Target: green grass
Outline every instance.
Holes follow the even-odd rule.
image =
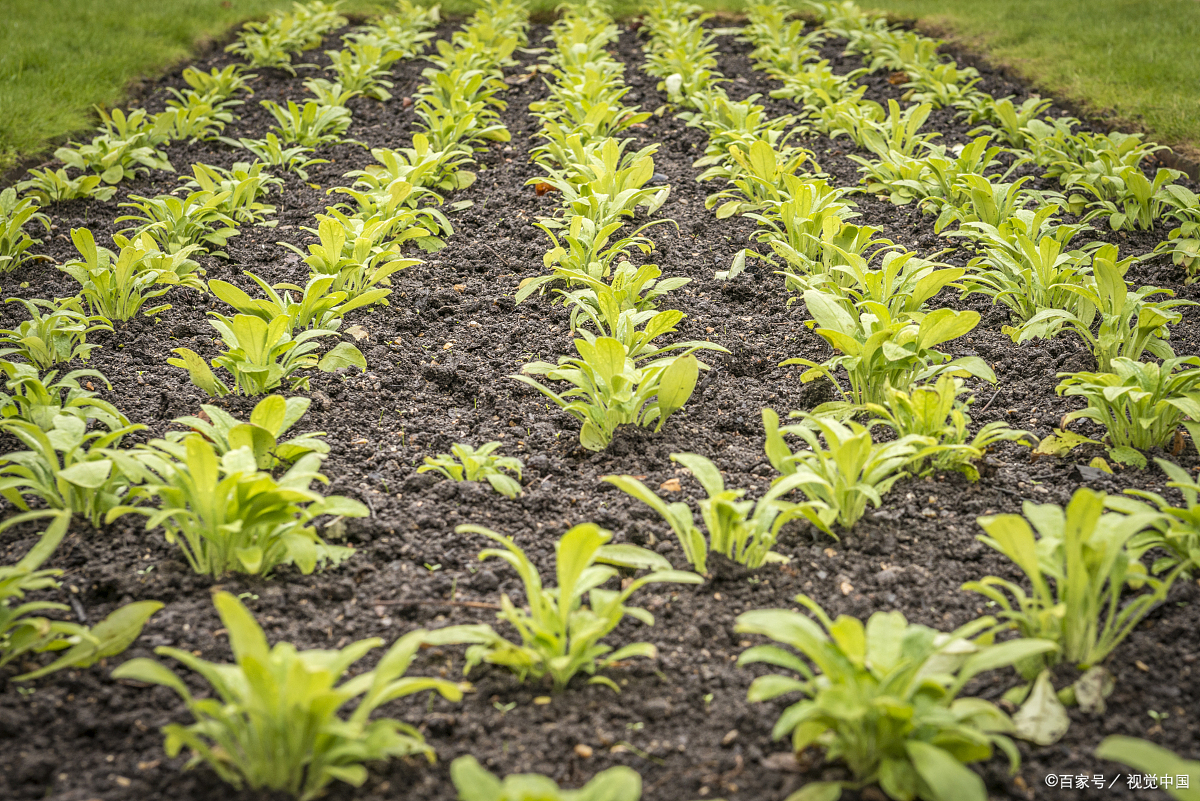
[[[1018,0],[859,0],[862,7],[884,10],[897,17],[915,19],[939,29],[973,49],[986,54],[991,62],[1011,67],[1028,82],[1043,91],[1067,99],[1097,115],[1115,113],[1118,121],[1144,127],[1160,142],[1174,146],[1193,157],[1200,153],[1200,4],[1195,0]]]
[[[1156,138],[1194,157],[1200,154],[1200,3],[1194,0],[1059,0],[861,0],[861,4],[933,26],[997,62],[1011,67],[1040,90],[1068,99],[1096,114],[1114,113],[1121,121],[1146,128]],[[0,35],[0,172],[20,157],[44,153],[52,144],[94,125],[93,106],[119,103],[132,82],[156,76],[189,56],[199,41],[221,35],[240,22],[291,4],[286,0],[6,0]],[[461,14],[473,8],[470,0],[451,0],[443,5],[445,13]],[[344,10],[364,12],[387,1],[349,0]],[[700,0],[704,8],[743,8],[741,0]],[[637,7],[633,0],[616,0],[614,11],[624,16]],[[533,11],[547,14],[558,0],[533,0]]]
[[[189,56],[199,41],[220,35],[244,20],[264,16],[273,9],[290,7],[290,0],[50,0],[4,0],[0,30],[0,172],[21,156],[41,154],[52,143],[94,124],[94,104],[109,106],[120,101],[132,81],[153,77]],[[368,5],[358,0],[343,7],[358,11]]]

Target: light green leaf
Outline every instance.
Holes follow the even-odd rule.
[[[340,342],[321,359],[318,364],[318,369],[324,372],[332,372],[338,369],[348,367],[359,367],[362,372],[366,372],[367,366],[365,358],[355,346],[347,342]]]
[[[981,778],[943,749],[924,741],[910,740],[905,743],[906,751],[918,774],[932,792],[931,801],[987,801],[986,788]]]
[[[838,801],[842,794],[842,785],[837,782],[830,782],[823,781],[809,783],[787,797],[784,801]]]
[[[699,363],[694,354],[675,358],[662,374],[658,394],[658,404],[661,416],[658,427],[660,429],[666,418],[679,409],[690,399],[697,383],[699,372]]]
[[[100,489],[108,479],[113,466],[111,460],[105,459],[93,461],[77,463],[58,472],[58,476],[64,480],[76,486],[88,489]]]

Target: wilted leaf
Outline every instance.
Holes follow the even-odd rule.
[[[1049,671],[1043,671],[1038,677],[1027,701],[1013,717],[1017,736],[1039,745],[1049,745],[1058,741],[1066,732],[1070,724],[1067,712],[1057,695],[1051,682]]]
[[[1083,444],[1101,444],[1097,441],[1068,430],[1054,429],[1053,433],[1042,440],[1036,448],[1032,451],[1031,458],[1036,458],[1043,455],[1061,457]]]
[[[1106,707],[1105,699],[1113,692],[1115,682],[1111,673],[1102,667],[1096,666],[1086,671],[1073,685],[1076,702],[1082,711],[1095,715],[1103,715]]]

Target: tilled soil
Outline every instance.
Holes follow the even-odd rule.
[[[450,215],[456,229],[447,248],[395,277],[391,305],[351,315],[366,331],[367,374],[313,374],[310,411],[298,429],[328,431],[330,491],[361,498],[374,514],[347,527],[358,554],[339,568],[308,576],[284,569],[270,582],[234,576],[218,585],[244,596],[273,642],[287,639],[302,648],[330,648],[375,635],[389,642],[413,628],[492,621],[499,593],[523,594],[515,574],[498,563],[477,561],[483,538],[453,533],[455,525],[475,522],[512,535],[547,576],[553,569],[553,543],[570,525],[590,520],[687,566],[665,523],[599,479],[614,472],[638,475],[652,488],[677,477],[687,498],[700,489],[668,459],[671,452],[694,451],[714,459],[731,485],[759,495],[770,483],[759,410],[805,410],[834,397],[830,384],[801,384],[798,370],[775,366],[791,356],[822,360],[827,352],[768,265],[755,264],[730,284],[714,280],[754,229],[749,219],[718,220],[702,204],[713,187],[694,182],[705,136],[665,113],[633,131],[639,145],[659,143],[655,169],[669,178],[672,196],[658,214],[678,224],[649,229],[663,273],[693,279],[666,303],[687,313],[678,336],[722,344],[694,398],[657,433],[627,429],[601,454],[580,449],[576,422],[509,377],[526,362],[571,353],[568,313],[545,297],[513,304],[519,281],[540,273],[547,241],[530,223],[558,209],[553,194],[538,197],[527,183],[539,173],[526,155],[538,126],[526,107],[545,93],[540,77],[521,78],[537,55],[522,54],[503,117],[514,139],[479,154],[479,181],[449,199],[474,201],[473,207]],[[574,787],[602,768],[625,763],[644,776],[647,800],[718,798],[777,801],[808,781],[841,776],[838,768],[794,760],[769,731],[783,704],[747,704],[746,689],[758,671],[735,666],[748,640],[734,631],[735,616],[748,609],[791,606],[796,593],[809,594],[834,615],[900,609],[910,620],[948,630],[989,611],[981,599],[959,587],[986,574],[1018,579],[1014,566],[976,540],[980,513],[1019,512],[1022,501],[1064,503],[1080,485],[1115,492],[1135,486],[1170,493],[1156,468],[1085,482],[1078,469],[1101,450],[1031,462],[1027,448],[1005,442],[988,457],[978,484],[952,474],[900,481],[884,503],[839,542],[792,523],[777,549],[793,561],[752,573],[725,563],[700,586],[650,586],[634,599],[655,613],[656,626],[622,623],[612,642],[651,641],[660,655],[609,671],[622,693],[578,681],[560,695],[485,666],[470,675],[475,689],[460,705],[420,696],[386,710],[422,728],[440,760],[399,760],[373,766],[363,789],[334,786],[330,798],[452,800],[448,763],[469,752],[498,773],[538,771]],[[230,658],[225,633],[209,602],[210,579],[194,575],[161,536],[131,515],[98,532],[79,522],[50,565],[65,570],[64,583],[91,622],[132,599],[158,599],[166,604],[124,656],[88,670],[57,674],[25,687],[0,679],[0,798],[231,800],[264,796],[233,792],[205,767],[183,773],[183,759],[165,758],[159,726],[189,718],[172,692],[112,681],[107,673],[120,661],[168,644],[221,662]],[[979,766],[994,798],[1133,798],[1123,778],[1109,789],[1049,789],[1046,774],[1104,774],[1109,783],[1122,771],[1090,755],[1102,736],[1118,733],[1146,737],[1192,758],[1200,756],[1200,686],[1195,677],[1200,588],[1183,580],[1106,663],[1118,680],[1103,720],[1072,711],[1072,729],[1055,747],[1028,747],[1015,777],[999,758]],[[177,288],[159,321],[138,318],[101,337],[91,363],[113,382],[107,396],[152,437],[162,435],[173,419],[213,402],[244,419],[256,399],[210,400],[165,361],[174,347],[189,347],[211,359],[214,335],[204,316],[217,300]],[[1001,379],[997,388],[979,384],[976,424],[1002,419],[1044,437],[1078,401],[1057,397],[1055,372],[1095,368],[1087,349],[1070,336],[1015,347],[1001,331],[1008,315],[982,298],[945,293],[937,303],[981,311],[983,323],[950,349],[986,358]],[[287,174],[274,229],[246,227],[227,247],[229,259],[201,258],[208,275],[253,290],[245,269],[273,282],[306,280],[306,267],[280,240],[303,246],[343,174],[372,162],[364,148],[324,147],[306,182]],[[459,442],[497,441],[525,462],[524,495],[510,501],[477,484],[440,483],[415,471],[424,458]],[[125,197],[171,191],[176,175],[156,173],[121,187],[112,202],[67,203],[50,209],[56,228],[38,251],[61,263],[75,255],[68,231],[86,225],[104,242],[117,229]],[[410,105],[424,62],[398,64],[393,101],[354,100],[351,136],[376,147],[406,146],[414,129]],[[928,255],[951,245],[918,210],[860,195],[859,212],[881,235]],[[300,77],[263,69],[228,136],[261,136],[272,121],[256,101],[304,98]],[[75,292],[72,280],[44,261],[5,279],[5,296],[49,298]],[[772,82],[750,69],[747,47],[725,36],[721,67],[734,98],[770,91]],[[640,71],[642,42],[626,30],[614,51],[628,66],[629,102],[654,110],[666,99]],[[857,182],[851,143],[816,137],[805,143],[839,184]],[[181,175],[196,160],[226,167],[246,155],[218,144],[175,145],[167,151]],[[1161,257],[1132,268],[1130,277],[1198,299],[1179,270]],[[460,676],[461,649],[426,651],[411,672]],[[1122,254],[1144,254],[1167,235],[1163,225],[1148,234],[1089,234],[1121,244]],[[1196,353],[1198,311],[1188,308],[1174,334],[1177,352]],[[10,564],[35,541],[29,527],[3,534],[0,559]],[[928,124],[950,142],[964,142],[966,128],[941,111]],[[993,701],[1012,683],[1011,673],[996,673],[971,687]],[[901,93],[881,76],[868,76],[868,97],[882,102]],[[987,73],[982,87],[998,96],[1026,91]],[[824,52],[842,72],[860,66],[834,43]],[[160,109],[175,73],[148,94],[148,108]],[[1,309],[5,327],[23,318],[14,303]],[[788,102],[767,101],[771,114],[796,111]],[[1175,459],[1190,469],[1198,462],[1190,447]],[[941,258],[960,265],[971,255],[959,249]],[[200,66],[222,66],[229,58],[214,54]],[[534,27],[533,47],[547,31]]]

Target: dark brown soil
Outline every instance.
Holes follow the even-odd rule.
[[[728,285],[712,279],[747,242],[751,220],[718,220],[702,206],[710,187],[694,182],[704,136],[664,113],[634,132],[641,143],[659,142],[656,169],[670,178],[672,195],[660,213],[679,224],[651,229],[663,271],[693,279],[669,303],[687,313],[680,336],[712,340],[728,348],[691,402],[657,434],[622,430],[609,450],[595,455],[579,448],[577,423],[507,377],[532,358],[552,359],[569,351],[568,314],[543,297],[515,307],[512,296],[520,280],[539,273],[546,240],[529,223],[557,206],[524,184],[538,173],[526,156],[536,126],[526,107],[545,92],[538,79],[513,84],[505,119],[514,141],[480,154],[480,180],[451,200],[472,199],[474,207],[452,215],[456,230],[446,249],[396,277],[392,306],[354,315],[370,336],[359,344],[370,364],[367,375],[313,375],[311,409],[300,428],[328,431],[330,491],[361,498],[374,514],[348,527],[357,555],[339,569],[306,577],[284,570],[271,582],[232,577],[220,586],[242,594],[272,639],[321,649],[376,635],[389,641],[414,628],[493,620],[485,605],[522,590],[512,570],[476,560],[483,539],[452,533],[458,523],[480,523],[513,536],[545,573],[552,569],[555,539],[576,522],[594,521],[685,564],[665,525],[599,479],[612,472],[640,475],[653,487],[678,475],[688,496],[699,489],[667,457],[685,449],[713,457],[732,486],[764,491],[772,475],[763,452],[760,408],[805,409],[832,398],[831,386],[801,384],[798,371],[775,366],[789,357],[824,358],[825,345],[802,326],[803,308],[788,306],[781,280],[760,264]],[[837,769],[791,764],[769,730],[782,705],[745,702],[753,672],[733,664],[747,641],[733,631],[735,615],[752,608],[789,606],[796,593],[810,594],[832,614],[898,609],[913,621],[949,630],[989,610],[960,585],[989,574],[1018,578],[1012,566],[975,539],[977,514],[1019,511],[1023,500],[1064,503],[1082,483],[1073,461],[1030,461],[1027,449],[1006,443],[992,453],[977,485],[955,474],[903,482],[841,542],[791,526],[778,549],[793,561],[752,574],[727,568],[701,587],[649,588],[639,598],[658,618],[653,628],[623,623],[613,641],[650,640],[661,655],[611,672],[623,692],[577,683],[544,706],[533,702],[550,691],[488,668],[471,675],[476,690],[459,705],[421,697],[387,711],[422,727],[440,760],[375,764],[363,789],[334,788],[332,799],[454,799],[447,765],[469,752],[499,773],[537,771],[574,786],[611,764],[628,764],[644,776],[647,800],[678,801],[707,797],[777,801],[807,781],[839,775]],[[108,665],[51,676],[26,689],[0,678],[0,799],[224,801],[262,796],[234,793],[206,768],[181,773],[182,760],[165,758],[159,726],[189,718],[172,692],[112,682]],[[1120,771],[1090,755],[1103,735],[1118,733],[1147,737],[1194,759],[1198,756],[1200,588],[1182,581],[1107,663],[1118,683],[1102,721],[1074,712],[1070,733],[1053,748],[1021,747],[1024,762],[1013,779],[1000,759],[979,766],[995,798],[1131,799],[1123,779],[1106,791],[1047,789],[1045,774],[1104,774],[1110,782]],[[129,600],[154,598],[167,604],[125,656],[150,656],[152,647],[171,644],[223,662],[229,658],[227,642],[209,601],[210,579],[192,575],[163,537],[130,516],[99,532],[79,523],[53,561],[91,622]],[[90,361],[115,384],[108,397],[153,437],[209,399],[166,363],[171,348],[187,346],[211,358],[213,334],[204,317],[216,300],[173,289],[170,312],[118,326]],[[1001,418],[1044,437],[1077,402],[1055,396],[1055,371],[1091,368],[1090,354],[1071,337],[1015,347],[1001,332],[1007,314],[979,299],[944,295],[940,303],[979,309],[984,322],[952,349],[985,357],[1000,377],[999,389],[980,385],[977,424]],[[227,247],[230,259],[203,258],[208,275],[252,287],[241,271],[303,283],[306,268],[279,240],[301,245],[343,173],[371,162],[366,150],[342,145],[323,149],[307,184],[288,174],[275,229],[246,228]],[[510,502],[480,485],[443,483],[415,472],[422,459],[459,441],[477,444],[496,439],[526,464],[524,496]],[[59,262],[75,256],[68,230],[86,224],[101,241],[115,231],[125,195],[169,192],[176,176],[158,173],[121,187],[112,203],[66,203],[51,210],[56,228],[40,250]],[[420,84],[421,61],[398,65],[393,102],[356,101],[350,135],[377,147],[406,145],[413,131],[411,108],[400,102]],[[862,217],[892,240],[927,253],[947,246],[917,209],[859,196]],[[263,70],[230,136],[261,135],[270,121],[256,101],[304,97],[300,78]],[[52,297],[74,293],[74,283],[50,263],[27,266],[4,283],[9,296]],[[722,65],[734,97],[767,92],[772,84],[749,66],[744,47],[726,36]],[[615,51],[628,65],[629,101],[653,110],[665,100],[640,71],[640,42],[627,31]],[[824,169],[843,185],[858,181],[847,140],[809,142]],[[181,173],[195,160],[227,166],[245,154],[204,142],[169,149]],[[1134,269],[1131,276],[1200,300],[1170,264],[1158,258]],[[1088,484],[1114,493],[1129,487],[1163,488],[1164,477],[1152,468]],[[461,674],[459,649],[426,651],[413,673]],[[1147,253],[1167,232],[1162,226],[1149,234],[1095,234],[1121,243],[1123,253]],[[0,537],[0,561],[11,563],[32,544],[36,531],[25,527]],[[1197,311],[1187,308],[1174,336],[1179,353],[1197,353]],[[965,128],[941,112],[931,125],[950,141],[963,141]],[[998,672],[975,690],[997,699],[1012,678]],[[998,95],[1025,91],[988,74],[982,87]],[[255,400],[229,397],[217,404],[244,418]],[[898,95],[885,81],[868,77],[873,100]],[[832,45],[827,53],[842,71],[859,65]],[[151,109],[161,105],[177,74],[148,96]],[[0,310],[5,327],[19,320],[15,303]],[[1189,448],[1178,460],[1191,469],[1197,460]],[[228,62],[215,54],[203,66]]]

